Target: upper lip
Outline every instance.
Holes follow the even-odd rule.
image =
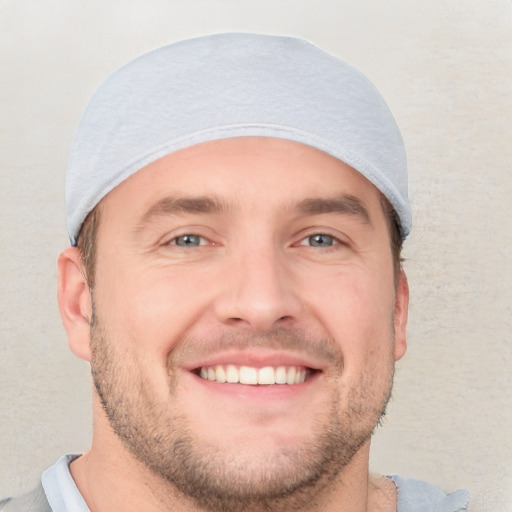
[[[198,360],[184,366],[187,371],[193,371],[203,367],[211,367],[219,365],[225,365],[246,366],[260,368],[270,366],[274,367],[283,366],[292,366],[303,367],[315,370],[321,370],[325,365],[316,360],[286,351],[281,351],[258,349],[248,349],[245,351],[228,351],[214,354],[206,358]]]

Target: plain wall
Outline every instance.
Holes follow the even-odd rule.
[[[428,480],[449,491],[465,486],[473,495],[472,511],[512,510],[511,442],[512,290],[512,126],[512,2],[508,0],[432,0],[426,3],[407,0],[255,0],[101,0],[4,0],[0,2],[0,308],[0,496],[32,489],[41,472],[62,454],[86,450],[91,435],[90,386],[87,364],[70,354],[56,305],[56,255],[67,246],[63,191],[67,152],[79,115],[92,91],[108,73],[141,53],[179,39],[221,31],[250,31],[304,37],[364,71],[383,93],[402,130],[408,153],[414,226],[404,251],[411,292],[408,354],[398,365],[394,395],[388,415],[373,442],[372,469]]]

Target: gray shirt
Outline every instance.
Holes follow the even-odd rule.
[[[65,455],[43,473],[40,486],[33,492],[18,498],[9,498],[0,502],[0,511],[5,512],[90,512],[69,471],[69,465],[78,455]],[[422,481],[394,476],[389,476],[397,487],[398,495],[397,512],[459,512],[467,510],[469,502],[469,495],[467,491],[461,489],[447,495],[437,487]]]

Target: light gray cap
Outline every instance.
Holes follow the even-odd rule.
[[[411,212],[407,194],[407,166],[403,141],[394,119],[382,97],[370,81],[357,70],[306,41],[296,38],[234,33],[207,36],[175,43],[138,57],[109,76],[93,94],[80,120],[71,149],[67,172],[66,194],[68,227],[71,244],[76,245],[79,232],[87,215],[112,189],[146,165],[172,152],[207,141],[247,136],[273,137],[299,142],[326,152],[353,167],[377,187],[389,200],[399,216],[403,239],[411,230]]]

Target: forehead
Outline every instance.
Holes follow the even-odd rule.
[[[131,176],[107,195],[103,202],[124,202],[133,206],[139,203],[150,203],[167,194],[214,195],[236,203],[237,198],[247,197],[258,198],[270,207],[273,202],[299,200],[308,196],[331,196],[337,193],[349,194],[361,198],[379,197],[379,192],[366,178],[345,163],[317,149],[298,143],[282,139],[259,137],[241,137],[207,142],[172,153],[150,164]]]

